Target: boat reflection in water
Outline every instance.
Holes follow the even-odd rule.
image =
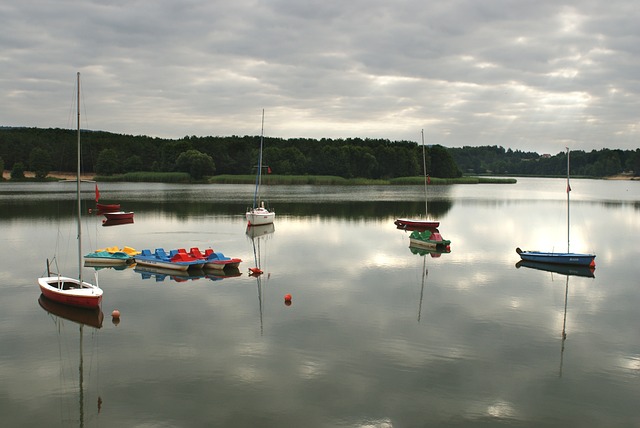
[[[516,263],[516,268],[525,267],[538,270],[570,276],[577,276],[595,278],[595,273],[594,275],[595,268],[587,265],[566,265],[531,261],[525,260],[521,260]]]
[[[47,298],[41,294],[38,300],[39,305],[50,314],[82,325],[87,325],[97,329],[101,328],[104,316],[102,311],[100,308],[88,309],[75,307],[58,303]]]
[[[410,246],[409,248],[412,254],[417,255],[423,257],[423,263],[421,277],[421,281],[420,298],[419,303],[417,319],[420,323],[421,319],[422,304],[424,295],[424,288],[427,276],[428,276],[428,269],[426,264],[427,256],[430,256],[430,258],[440,258],[441,255],[450,253],[451,251],[449,246],[445,247],[432,248],[430,249],[414,247]]]
[[[447,254],[451,252],[450,246],[448,247],[433,249],[417,248],[419,247],[410,246],[409,248],[412,254],[423,256],[429,255],[432,258],[438,258],[443,254]]]
[[[192,269],[181,271],[170,269],[152,267],[138,264],[134,266],[134,271],[140,274],[143,280],[155,280],[155,282],[162,282],[166,280],[182,283],[182,282],[195,281],[202,279],[206,279],[214,281],[240,276],[241,274],[238,268],[227,268],[223,270],[219,269]]]
[[[134,220],[132,216],[131,218],[119,218],[109,219],[103,220],[102,225],[106,227],[111,226],[123,225],[128,224],[134,224]]]
[[[569,278],[572,276],[590,278],[595,278],[594,267],[585,265],[562,265],[550,263],[537,262],[522,260],[516,263],[516,268],[525,267],[537,270],[563,275],[566,277],[565,286],[564,306],[563,323],[561,337],[561,344],[560,365],[558,377],[562,377],[563,362],[563,358],[567,333],[566,327],[567,325],[568,288],[569,284]]]
[[[67,320],[79,325],[79,368],[78,391],[79,397],[78,401],[79,405],[78,416],[79,426],[84,426],[85,422],[85,415],[84,406],[86,399],[84,392],[83,344],[83,330],[86,325],[97,330],[102,327],[104,316],[100,307],[96,308],[80,308],[62,304],[52,301],[41,294],[38,300],[40,306],[53,317],[57,332],[59,336],[59,340],[62,341],[63,321]],[[99,395],[97,398],[97,412],[100,413],[102,403],[102,399]]]
[[[133,217],[129,218],[118,218],[102,220],[102,225],[105,226],[119,226],[125,224],[133,224]]]
[[[261,225],[248,225],[245,232],[247,237],[251,240],[254,254],[254,267],[249,268],[249,275],[256,278],[257,291],[259,308],[260,326],[260,332],[262,336],[264,331],[263,312],[263,287],[270,278],[270,273],[266,273],[266,280],[264,285],[263,282],[263,277],[264,269],[266,269],[266,263],[263,264],[262,255],[262,248],[267,240],[271,239],[276,228],[272,222],[271,224]]]

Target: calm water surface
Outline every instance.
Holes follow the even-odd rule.
[[[239,276],[178,278],[125,270],[83,268],[84,277],[98,280],[104,291],[102,328],[74,323],[55,310],[41,308],[36,280],[45,270],[45,260],[55,255],[60,271],[74,276],[77,271],[72,184],[0,184],[0,302],[0,411],[3,426],[242,427],[332,427],[541,426],[583,427],[640,426],[640,286],[639,282],[640,182],[572,180],[571,250],[597,253],[595,277],[560,274],[518,266],[515,248],[565,251],[567,245],[565,181],[560,179],[519,179],[516,185],[465,185],[429,187],[429,209],[441,222],[440,233],[452,242],[451,253],[438,256],[413,254],[407,233],[394,228],[393,219],[423,211],[422,187],[369,187],[267,186],[266,192],[277,213],[275,229],[247,235],[243,213],[253,194],[252,186],[228,185],[99,184],[102,197],[135,212],[135,224],[103,228],[100,217],[83,215],[84,249],[125,244],[137,248],[210,247],[242,260]],[[83,196],[87,211],[93,201],[93,185],[87,183]],[[259,264],[266,273],[257,279],[248,275],[248,268]],[[123,314],[117,326],[109,316],[116,307]],[[285,306],[283,295],[292,294],[293,304]]]

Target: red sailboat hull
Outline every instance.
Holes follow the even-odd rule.
[[[127,212],[119,211],[117,212],[107,212],[103,213],[107,220],[124,220],[133,219],[134,213],[135,212]]]

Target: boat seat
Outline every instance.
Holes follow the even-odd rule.
[[[124,252],[130,255],[140,254],[139,253],[139,252],[135,250],[135,249],[131,247],[125,246],[124,248],[123,246],[122,252]]]
[[[180,261],[186,261],[186,262],[195,260],[194,259],[194,258],[190,256],[185,252],[186,253],[178,252],[176,251],[171,257],[171,261],[177,262]]]
[[[197,258],[203,258],[205,257],[197,247],[192,247],[190,250],[190,254]]]
[[[155,253],[156,257],[163,259],[168,259],[169,257],[163,248],[159,248],[155,250]]]
[[[207,256],[207,260],[214,261],[223,261],[230,260],[230,258],[226,257],[223,253],[219,252],[212,252]]]

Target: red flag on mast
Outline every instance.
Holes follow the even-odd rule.
[[[96,182],[95,189],[95,201],[98,202],[100,197],[100,195],[97,183]]]

